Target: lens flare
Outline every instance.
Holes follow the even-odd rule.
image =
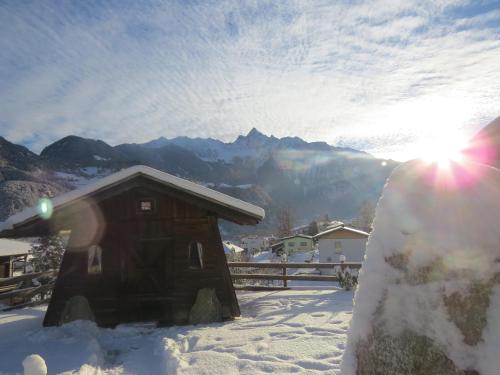
[[[435,189],[448,190],[466,189],[476,184],[481,179],[480,170],[470,157],[467,151],[469,143],[465,136],[458,132],[449,131],[445,132],[437,132],[433,138],[421,144],[420,147],[421,160],[423,161],[423,173],[426,179]]]
[[[97,203],[90,198],[76,202],[72,207],[74,213],[71,224],[71,230],[70,245],[75,248],[86,248],[93,244],[99,244],[106,230],[106,222],[104,216]]]
[[[428,163],[435,163],[441,167],[449,167],[451,162],[460,162],[464,160],[464,150],[467,146],[467,142],[466,138],[459,134],[448,134],[437,136],[433,139],[426,142],[421,145],[421,152],[422,154],[421,159]]]
[[[38,213],[41,218],[45,220],[47,220],[51,218],[53,213],[53,205],[50,199],[45,197],[40,199],[37,206]]]

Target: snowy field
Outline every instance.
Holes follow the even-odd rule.
[[[31,308],[0,314],[0,374],[22,374],[22,360],[30,354],[40,354],[46,361],[49,374],[139,374],[143,375],[174,374],[337,374],[346,339],[346,332],[351,318],[353,293],[335,289],[304,288],[284,291],[237,292],[243,316],[235,321],[201,326],[187,326],[158,329],[147,325],[125,325],[112,329],[101,329],[88,322],[74,322],[61,327],[41,328],[45,307]]]

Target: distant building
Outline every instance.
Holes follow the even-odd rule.
[[[314,238],[318,241],[319,257],[320,263],[339,262],[341,256],[345,256],[345,262],[362,262],[364,258],[366,245],[369,234],[366,232],[349,227],[342,224],[343,225],[338,225],[317,234]]]
[[[242,238],[241,237],[240,243],[241,241],[241,247],[247,251],[249,253],[253,253],[262,251],[268,248],[269,246],[269,239],[270,238],[256,235],[249,235]]]
[[[293,229],[301,229],[296,231],[292,230],[292,234],[301,234],[316,235],[316,234],[332,228],[339,225],[345,224],[341,221],[326,219],[316,220],[306,226],[302,226]]]
[[[321,232],[326,231],[326,230],[334,228],[340,226],[345,225],[344,222],[335,220],[332,221],[326,222],[325,222],[320,226],[318,228],[320,233]]]
[[[284,246],[283,242],[277,242],[270,245],[271,252],[275,254],[279,255],[283,253]]]
[[[242,248],[229,241],[223,241],[224,252],[227,254],[235,254],[244,253],[245,251],[246,250]]]
[[[8,278],[14,276],[14,272],[16,268],[16,264],[22,264],[22,268],[24,268],[29,253],[31,248],[31,244],[30,243],[14,240],[0,238],[0,278]]]
[[[309,224],[305,224],[305,225],[298,226],[291,229],[291,235],[304,234],[308,234],[310,229],[310,225]]]
[[[290,254],[298,252],[304,252],[311,251],[314,247],[314,241],[312,236],[301,234],[291,236],[282,238],[280,240],[283,244],[283,250],[286,254]]]

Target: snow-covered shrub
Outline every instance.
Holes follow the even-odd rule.
[[[410,161],[396,169],[385,188],[377,208],[373,231],[368,243],[364,265],[361,269],[347,345],[342,362],[342,375],[474,375],[498,375],[500,367],[500,241],[498,226],[500,215],[500,170],[468,162],[447,168]]]
[[[348,291],[356,288],[357,284],[357,276],[352,273],[349,269],[345,269],[347,270],[338,270],[337,272],[338,282],[340,287]]]
[[[231,253],[227,253],[226,256],[228,262],[247,262],[251,261],[251,256],[244,252],[237,252],[239,253],[233,252],[229,252]]]
[[[40,238],[37,243],[32,245],[31,252],[32,257],[30,262],[35,272],[41,272],[49,270],[58,270],[62,260],[65,248],[63,240],[59,236],[53,235],[55,236],[45,236]]]

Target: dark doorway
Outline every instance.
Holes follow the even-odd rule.
[[[139,321],[149,321],[160,320],[171,314],[166,308],[171,298],[171,292],[173,288],[174,272],[174,248],[173,240],[169,238],[161,238],[157,239],[143,239],[133,242],[135,246],[129,248],[126,261],[127,265],[124,281],[124,289],[130,316]]]

